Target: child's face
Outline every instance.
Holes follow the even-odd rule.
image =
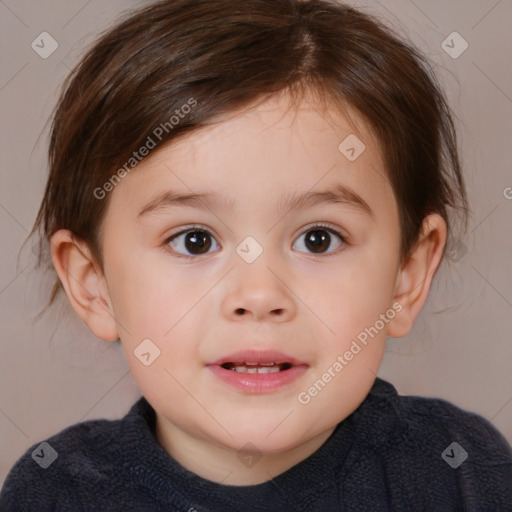
[[[352,162],[337,147],[354,129],[340,116],[336,125],[332,116],[326,117],[312,101],[303,103],[300,111],[288,111],[285,95],[168,146],[141,163],[115,187],[102,230],[105,279],[126,357],[136,382],[157,413],[158,434],[162,443],[177,454],[193,446],[238,449],[251,442],[262,453],[290,452],[306,445],[320,447],[336,425],[359,406],[373,383],[381,361],[392,314],[399,263],[399,218],[396,204],[375,140],[359,121],[358,137],[367,148]],[[217,361],[237,359],[234,352],[245,351],[277,351],[296,361],[295,377],[278,384],[279,373],[244,373],[210,366]],[[335,191],[339,185],[350,189],[363,198],[374,214],[348,202],[307,202],[290,211],[286,200],[297,194]],[[225,207],[203,201],[171,205],[163,201],[157,209],[138,214],[164,192],[179,194],[217,194]],[[144,339],[150,339],[160,349],[160,356],[146,367],[133,353]],[[365,329],[376,325],[374,329],[358,352],[352,343]],[[185,234],[166,244],[166,239],[192,226],[208,233]],[[330,230],[338,231],[348,239],[346,245]],[[343,355],[353,347],[351,359]],[[316,392],[309,389],[320,379]]]

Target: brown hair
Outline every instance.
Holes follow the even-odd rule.
[[[68,229],[88,244],[99,265],[103,269],[99,233],[109,196],[99,200],[95,191],[104,186],[133,156],[133,152],[144,145],[157,126],[166,126],[159,140],[153,139],[157,147],[211,123],[216,118],[284,90],[299,99],[306,88],[339,107],[350,105],[359,112],[376,134],[400,213],[401,259],[405,260],[418,238],[424,217],[434,211],[443,216],[451,233],[447,207],[462,210],[466,229],[468,207],[458,154],[455,130],[450,111],[429,63],[421,53],[372,16],[332,0],[163,0],[125,15],[116,25],[101,36],[65,80],[53,117],[49,150],[50,172],[41,206],[31,235],[39,231],[39,266],[44,246],[57,229]],[[168,120],[192,99],[197,103],[171,127]],[[49,305],[61,286],[57,278]]]

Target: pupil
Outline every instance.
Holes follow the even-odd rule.
[[[327,246],[323,248],[328,249],[330,239],[330,235],[324,230],[315,230],[308,232],[308,236],[306,238],[306,243],[310,249],[314,252],[322,252],[322,244]]]
[[[211,242],[207,233],[200,231],[195,231],[187,234],[186,239],[185,245],[190,252],[194,252],[194,249],[199,249],[201,254],[208,251],[211,246]]]

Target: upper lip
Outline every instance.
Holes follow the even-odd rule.
[[[295,366],[298,365],[304,365],[306,363],[288,355],[276,350],[263,350],[249,349],[247,350],[241,350],[223,357],[212,362],[208,365],[221,365],[227,363],[273,363],[277,364],[288,363]]]

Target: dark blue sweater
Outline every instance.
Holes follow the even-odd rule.
[[[153,409],[143,397],[134,404],[126,416],[119,420],[91,420],[71,426],[47,440],[47,445],[35,444],[19,459],[8,475],[0,496],[0,512],[28,511],[32,512],[61,511],[214,512],[249,511],[368,512],[443,512],[454,511],[477,512],[512,512],[512,450],[502,435],[483,417],[460,409],[444,400],[411,396],[399,396],[391,384],[377,377],[369,394],[357,410],[339,424],[329,439],[310,457],[268,482],[251,486],[227,486],[203,479],[182,467],[158,444],[154,435],[155,417]]]

